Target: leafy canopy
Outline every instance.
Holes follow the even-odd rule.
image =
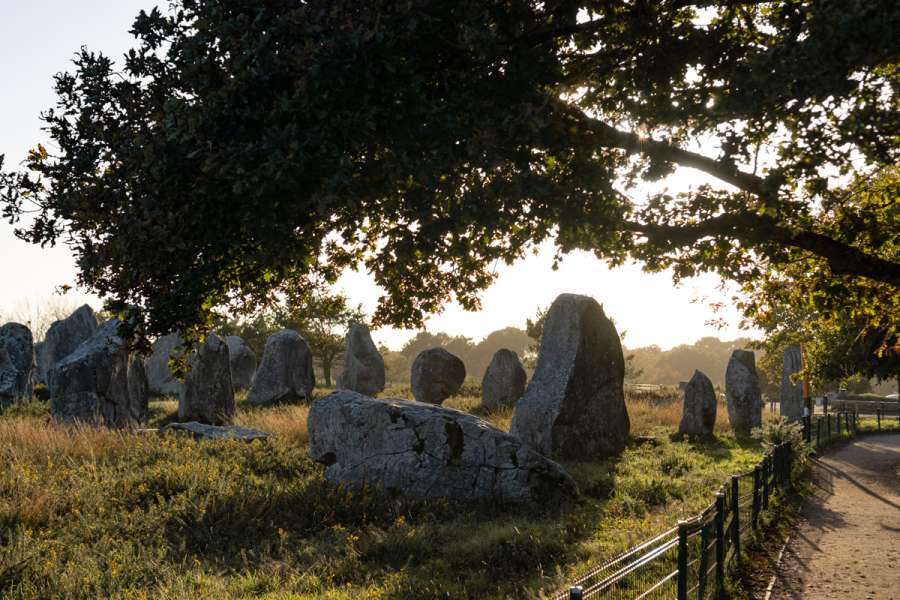
[[[512,262],[534,245],[552,238],[560,254],[587,248],[615,264],[634,256],[652,270],[673,267],[677,278],[708,270],[746,282],[801,255],[821,260],[824,276],[842,285],[900,285],[900,264],[820,225],[822,210],[841,208],[832,178],[854,172],[860,176],[897,161],[900,4],[891,1],[797,0],[778,2],[635,1],[419,0],[175,0],[168,11],[141,12],[132,28],[137,43],[120,64],[84,48],[76,55],[73,72],[56,75],[57,106],[43,114],[54,148],[35,148],[22,171],[0,174],[5,216],[14,221],[35,205],[36,219],[22,223],[18,235],[37,244],[69,243],[75,253],[82,283],[107,298],[114,311],[132,307],[130,324],[142,334],[206,326],[217,306],[241,311],[262,303],[282,284],[312,278],[334,280],[345,267],[367,268],[385,290],[374,320],[413,327],[454,296],[465,308],[475,308],[498,260]],[[680,166],[702,171],[711,183],[682,194],[643,197],[636,186],[663,177]]]

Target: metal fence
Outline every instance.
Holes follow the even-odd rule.
[[[788,444],[781,444],[766,453],[762,461],[751,470],[731,477],[716,494],[714,502],[699,514],[687,520],[679,522],[677,526],[605,562],[576,579],[568,589],[555,595],[554,600],[581,600],[591,598],[605,598],[636,600],[676,597],[680,600],[715,598],[724,591],[726,565],[740,556],[741,548],[749,534],[760,527],[760,515],[768,510],[771,496],[779,489],[783,493],[791,487],[792,450]]]

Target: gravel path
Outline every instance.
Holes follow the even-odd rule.
[[[831,600],[844,599],[900,600],[900,433],[862,438],[815,461],[813,479],[814,493],[802,510],[803,519],[793,531],[777,571],[772,596],[774,600],[803,599]]]

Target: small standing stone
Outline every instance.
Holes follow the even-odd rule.
[[[432,348],[421,352],[414,361],[411,370],[411,386],[413,395],[417,401],[426,403],[439,405],[450,396],[458,392],[464,382],[466,374],[464,363],[457,357],[443,348]]]
[[[265,405],[286,401],[311,400],[315,382],[313,367],[312,354],[306,341],[296,331],[285,329],[269,336],[265,346],[262,359],[254,377],[247,399],[248,404]]]
[[[371,337],[368,327],[361,323],[354,323],[350,327],[346,337],[346,351],[344,363],[344,369],[337,381],[338,388],[355,391],[365,395],[372,396],[384,390],[385,382],[385,368],[384,361],[377,349]]]
[[[255,353],[243,339],[237,336],[228,336],[224,339],[228,347],[230,359],[232,383],[235,389],[248,389],[252,383],[252,379],[257,367],[257,359]]]
[[[781,388],[780,410],[782,415],[790,421],[799,421],[804,415],[804,403],[802,381],[792,381],[792,376],[802,370],[802,362],[801,351],[798,346],[790,346],[785,349],[783,360],[783,368]]]
[[[0,327],[0,407],[17,402],[30,400],[32,394],[33,384],[32,380],[35,360],[33,339],[30,329],[24,325],[17,323],[8,323]]]
[[[563,293],[552,304],[546,317],[536,370],[521,400],[516,404],[510,432],[544,454],[556,454],[565,459],[586,460],[622,453],[629,438],[630,423],[624,399],[624,383],[625,361],[619,336],[614,325],[606,316],[602,307],[591,297]]]
[[[55,419],[65,422],[78,421],[117,427],[137,424],[146,420],[148,404],[147,383],[142,361],[136,356],[130,353],[118,332],[120,321],[112,319],[97,329],[93,335],[68,356],[56,364],[50,371],[48,377],[51,399],[51,413]]]
[[[527,375],[516,353],[508,349],[500,349],[494,355],[482,379],[482,406],[489,409],[495,409],[501,407],[511,407],[521,398],[525,390]]]
[[[169,366],[169,361],[179,352],[184,352],[184,341],[178,333],[170,333],[155,340],[151,347],[151,355],[146,359],[145,367],[149,385],[150,393],[157,396],[180,396],[182,389],[182,383],[173,374]]]
[[[679,428],[679,434],[684,435],[706,437],[713,435],[717,412],[717,398],[712,382],[706,375],[696,369],[691,379],[684,387],[684,397],[683,414]]]
[[[234,415],[235,406],[228,346],[219,336],[211,332],[196,353],[192,354],[189,360],[190,368],[185,380],[179,400],[178,416],[181,421],[195,421],[216,425],[224,425],[230,423]]]
[[[37,380],[42,383],[47,383],[48,371],[61,360],[73,352],[79,345],[92,336],[98,327],[97,319],[93,309],[85,303],[65,319],[55,321],[48,329],[37,360]]]
[[[728,413],[732,428],[738,435],[748,435],[752,429],[761,426],[762,418],[762,401],[758,375],[755,365],[755,354],[751,351],[738,349],[733,351],[726,370],[726,400]]]

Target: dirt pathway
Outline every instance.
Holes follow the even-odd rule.
[[[794,530],[777,570],[772,600],[815,599],[828,600],[845,599],[900,600],[900,459],[900,435],[880,435],[863,438],[815,461],[813,479],[814,493],[802,510],[803,519]]]

